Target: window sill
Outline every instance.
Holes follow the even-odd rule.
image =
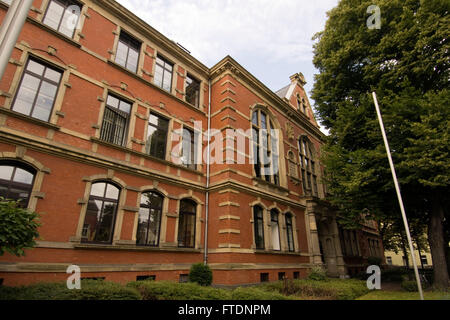
[[[57,125],[37,119],[23,114],[6,108],[4,107],[0,107],[0,113],[2,113],[12,117],[39,125],[51,129],[59,131],[61,127]]]
[[[92,137],[91,136],[91,141],[109,147],[114,148],[118,150],[138,156],[167,165],[177,168],[196,174],[204,176],[204,173],[200,171],[191,169],[188,168],[180,165],[175,164],[169,161],[157,158],[141,152],[134,150],[121,146],[107,142],[104,141],[98,138]]]
[[[111,244],[113,245],[105,244],[97,244],[80,243],[72,245],[76,249],[101,250],[125,251],[153,252],[168,252],[191,253],[201,253],[201,249],[184,248],[172,247],[174,248],[163,247],[165,248],[159,247],[152,247],[132,245],[123,245]]]
[[[309,256],[309,254],[306,254],[298,252],[279,251],[272,250],[268,250],[256,249],[255,252],[255,254],[262,254],[279,255],[298,256]]]
[[[124,72],[125,72],[132,77],[142,82],[147,85],[148,85],[173,99],[175,99],[189,108],[201,114],[206,117],[206,113],[199,108],[198,108],[191,104],[177,97],[171,93],[159,87],[153,83],[144,79],[137,74],[118,64],[114,61],[110,59],[108,59],[108,64]]]
[[[277,185],[271,182],[269,182],[260,178],[254,177],[253,176],[253,181],[258,185],[263,185],[271,187],[283,192],[288,192],[289,194],[289,189],[286,188],[279,185]]]
[[[57,37],[78,48],[81,48],[81,44],[78,42],[64,35],[44,24],[40,21],[36,19],[29,16],[28,15],[27,20],[27,21],[43,29]]]

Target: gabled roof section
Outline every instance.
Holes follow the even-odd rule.
[[[298,110],[293,103],[284,97],[282,99],[279,95],[280,91],[287,89],[286,94],[295,97],[296,91],[301,89],[306,100],[307,101],[306,93],[302,87],[291,84],[275,93],[266,86],[231,57],[228,55],[210,69],[210,78],[213,83],[215,79],[221,78],[225,73],[231,73],[235,78],[252,87],[268,104],[277,109],[293,121],[297,123],[319,139],[323,139],[325,136],[320,130],[320,129],[312,114],[312,119],[306,114],[298,111]],[[289,94],[291,90],[293,94]]]
[[[279,97],[283,99],[284,98],[285,98],[288,92],[291,85],[289,85],[275,92]]]

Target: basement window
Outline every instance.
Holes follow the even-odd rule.
[[[146,275],[144,276],[137,276],[136,281],[154,281],[156,280],[156,276],[154,275]]]
[[[269,273],[261,273],[260,276],[260,282],[269,282]]]

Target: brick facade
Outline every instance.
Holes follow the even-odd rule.
[[[320,150],[324,136],[320,131],[303,87],[305,82],[301,74],[293,75],[288,91],[283,94],[272,92],[229,56],[210,69],[114,1],[83,0],[78,27],[71,39],[43,23],[50,0],[36,0],[14,50],[4,77],[0,83],[0,165],[5,162],[30,165],[35,171],[28,208],[42,214],[39,244],[22,258],[6,255],[0,258],[0,276],[6,286],[35,282],[67,279],[66,268],[73,263],[80,266],[84,277],[100,277],[123,282],[136,280],[137,276],[155,275],[157,280],[178,280],[180,275],[188,273],[191,264],[207,261],[214,273],[214,284],[230,285],[260,282],[260,273],[269,273],[269,281],[278,280],[279,273],[284,272],[288,278],[304,277],[311,266],[326,263],[331,274],[337,276],[347,274],[334,213],[323,200],[326,191],[320,180],[324,168],[319,164]],[[249,161],[252,153],[249,142],[242,151],[228,138],[223,143],[231,142],[223,151],[224,164],[214,163],[208,168],[204,160],[194,169],[176,163],[180,156],[175,149],[181,138],[178,129],[187,128],[206,134],[209,114],[212,127],[222,133],[252,129],[252,114],[259,109],[265,113],[279,132],[279,183],[272,183],[256,177],[254,167]],[[43,121],[13,110],[14,102],[18,94],[25,69],[30,57],[62,72],[49,121]],[[98,182],[112,183],[120,190],[111,243],[94,244],[82,241],[92,186]],[[153,247],[136,245],[139,209],[143,192],[154,191],[163,197],[158,246]],[[107,142],[101,136],[107,101],[110,94],[131,104],[123,146]],[[146,150],[150,114],[159,115],[169,120],[166,156],[162,159],[150,156]],[[141,43],[136,73],[116,63],[120,36],[124,31]],[[180,247],[180,203],[187,198],[196,204],[193,247]],[[301,173],[298,140],[306,136],[314,155],[315,167],[312,178],[316,179],[317,187],[307,184]],[[170,91],[164,90],[155,84],[157,57],[163,57],[173,65]],[[263,209],[264,249],[256,249],[254,211],[255,205]],[[199,81],[198,107],[186,102],[186,79],[187,73]],[[279,214],[279,251],[271,233],[271,209]],[[322,258],[319,241],[332,241],[333,252],[328,260]],[[4,18],[7,6],[0,1],[0,21]],[[207,139],[201,139],[199,153],[207,150]],[[319,224],[328,225],[326,233],[320,233]],[[292,223],[292,238],[287,223],[290,216]],[[246,159],[245,164],[235,163],[239,157]],[[305,111],[298,104],[298,97],[304,103]],[[205,235],[207,231],[208,241],[205,255]],[[312,190],[304,190],[305,183]]]

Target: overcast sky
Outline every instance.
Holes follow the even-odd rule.
[[[313,52],[313,43],[312,38],[315,33],[323,30],[326,22],[326,12],[337,5],[337,0],[195,0],[117,0],[124,6],[170,39],[181,44],[196,58],[210,68],[227,55],[231,56],[274,92],[289,84],[289,76],[299,72],[304,74],[308,83],[306,87],[308,95],[313,86],[313,75],[317,72],[312,64]]]

